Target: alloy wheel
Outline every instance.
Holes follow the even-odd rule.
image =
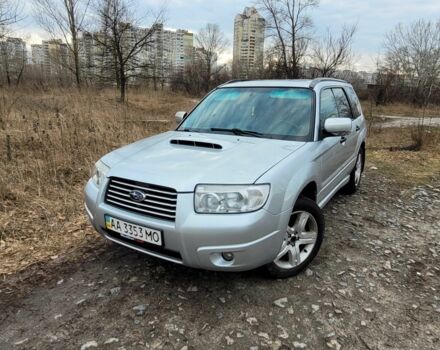
[[[283,269],[291,269],[299,265],[307,259],[311,253],[318,237],[318,225],[316,220],[311,213],[304,211],[294,211],[292,215],[280,252],[274,261],[274,264]],[[290,223],[294,223],[291,226]]]
[[[360,183],[362,172],[362,153],[359,153],[357,158],[356,165],[355,174],[354,172],[355,179],[354,177],[355,182],[355,186],[358,187]]]

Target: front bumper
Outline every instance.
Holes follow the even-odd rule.
[[[99,190],[92,181],[88,181],[85,190],[85,201],[86,211],[94,228],[106,238],[117,243],[144,253],[176,263],[192,267],[210,270],[239,271],[250,270],[269,263],[274,260],[280,249],[291,212],[288,211],[275,216],[263,209],[256,212],[243,214],[198,214],[193,211],[193,193],[178,193],[175,222],[160,220],[110,206],[104,202],[104,190],[107,184],[103,184]],[[104,214],[139,225],[163,231],[164,246],[162,250],[152,247],[140,246],[134,243],[123,239],[105,230]],[[234,260],[226,261],[222,256],[222,252],[230,252],[234,254]]]

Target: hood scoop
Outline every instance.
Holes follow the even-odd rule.
[[[208,142],[198,141],[189,140],[175,139],[170,140],[170,144],[178,145],[182,145],[186,146],[203,148],[214,149],[222,149],[223,147],[219,144],[212,143]]]

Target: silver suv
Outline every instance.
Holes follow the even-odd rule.
[[[232,81],[220,86],[207,95],[190,113],[180,112],[176,114],[177,129],[142,140],[109,153],[96,163],[93,175],[86,185],[85,194],[86,211],[94,228],[110,241],[152,256],[196,268],[227,271],[242,271],[264,266],[270,274],[276,277],[287,277],[297,274],[309,264],[319,251],[324,236],[324,219],[321,208],[341,189],[347,193],[354,193],[359,186],[364,165],[366,129],[360,103],[351,85],[343,81],[323,78],[312,80]]]

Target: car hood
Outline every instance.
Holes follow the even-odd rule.
[[[220,134],[191,133],[171,131],[142,140],[116,150],[103,157],[102,161],[111,168],[107,175],[174,188],[179,192],[192,192],[197,184],[252,184],[264,173],[276,164],[304,145],[304,142],[288,141]]]

